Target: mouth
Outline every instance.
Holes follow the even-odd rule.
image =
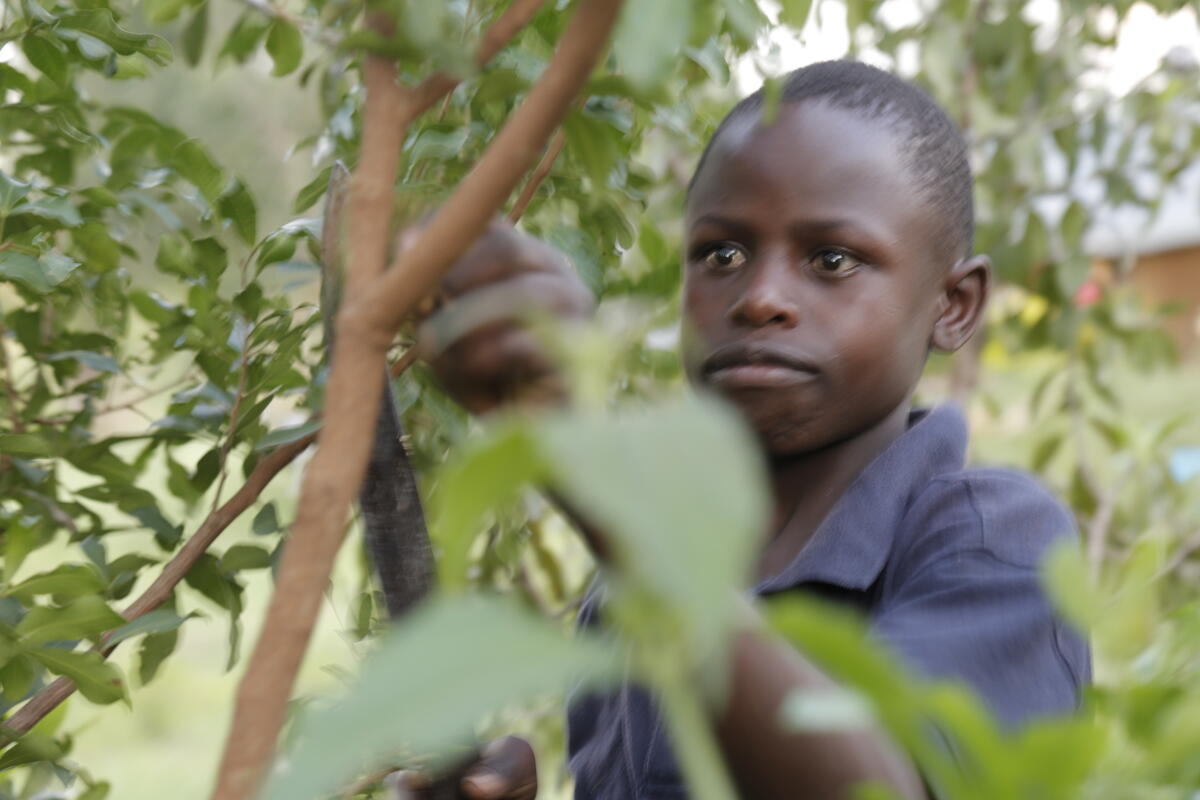
[[[763,389],[782,388],[810,382],[818,376],[819,370],[808,360],[784,348],[764,342],[736,343],[720,347],[711,353],[702,364],[702,373],[704,381],[718,388],[731,389]]]

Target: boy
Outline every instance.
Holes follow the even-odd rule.
[[[816,64],[786,76],[776,120],[764,124],[761,91],[738,104],[723,121],[698,164],[687,198],[684,280],[684,366],[691,382],[722,395],[746,416],[769,459],[775,516],[758,564],[755,591],[759,596],[802,588],[859,608],[877,636],[924,676],[960,680],[972,687],[1007,726],[1072,709],[1091,671],[1086,644],[1057,618],[1039,589],[1036,565],[1050,543],[1073,530],[1069,514],[1031,480],[1010,471],[965,469],[966,426],[956,410],[913,411],[911,397],[930,349],[959,349],[979,325],[990,283],[990,262],[973,254],[972,182],[963,138],[938,106],[920,90],[880,70],[845,61]],[[713,715],[714,730],[742,795],[751,798],[841,798],[864,779],[884,782],[905,798],[927,796],[913,766],[880,731],[795,734],[776,724],[778,704],[793,690],[831,684],[811,663],[750,621],[734,639],[730,701]],[[570,710],[569,751],[580,800],[686,797],[652,700],[638,688],[627,687],[612,694],[578,699]],[[541,243],[498,225],[453,269],[445,284],[451,316],[455,298],[504,286],[566,315],[585,315],[591,307],[565,260]],[[492,322],[458,339],[432,362],[436,373],[458,400],[479,414],[525,394],[530,383],[553,384],[554,372],[528,336],[510,322]],[[532,756],[526,744],[502,739],[463,785],[473,797],[533,797]],[[598,603],[586,603],[582,623],[595,621]]]

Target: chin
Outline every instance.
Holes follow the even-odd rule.
[[[757,439],[770,457],[785,457],[801,455],[821,449],[838,440],[837,431],[831,431],[828,421],[820,414],[799,414],[794,406],[786,409],[777,407],[766,408],[757,404],[751,407],[735,401],[735,405],[756,435]]]

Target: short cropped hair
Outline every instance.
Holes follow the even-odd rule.
[[[782,78],[779,97],[780,104],[797,104],[807,100],[819,100],[833,107],[858,113],[869,119],[884,120],[895,125],[902,138],[901,147],[910,173],[933,210],[942,220],[950,249],[958,259],[969,255],[973,247],[974,229],[973,183],[966,143],[961,133],[942,108],[922,89],[886,71],[855,61],[837,60],[817,63],[795,70]],[[765,90],[761,88],[737,104],[720,123],[701,156],[688,188],[689,194],[714,144],[733,121],[762,111],[766,100]]]

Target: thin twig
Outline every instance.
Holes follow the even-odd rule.
[[[274,477],[289,464],[318,437],[314,433],[295,441],[281,446],[270,453],[259,462],[242,487],[223,505],[208,516],[193,535],[164,567],[157,579],[122,613],[126,620],[132,621],[157,608],[170,598],[175,588],[223,531],[243,512],[252,505]],[[74,683],[68,678],[60,677],[28,700],[16,714],[6,721],[6,727],[18,733],[25,733],[76,690]],[[106,655],[112,648],[103,648]]]
[[[508,216],[509,221],[515,224],[521,217],[544,180],[549,174],[555,161],[561,152],[566,142],[566,134],[565,129],[559,129],[543,157],[529,178],[511,209]]]
[[[404,372],[419,359],[419,353],[418,349],[415,345],[409,347],[391,366],[389,371],[392,378],[396,378]]]

